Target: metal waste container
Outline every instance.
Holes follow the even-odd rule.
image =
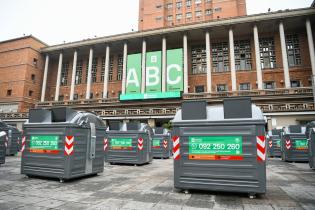
[[[29,122],[24,124],[23,142],[21,152],[22,152],[21,173],[30,176],[37,176],[57,178],[61,181],[84,176],[103,172],[104,168],[104,140],[106,132],[106,128],[102,120],[92,113],[76,111],[72,109],[63,107],[65,108],[54,108],[50,110],[38,109],[30,110],[29,118]]]
[[[306,137],[308,140],[308,152],[309,164],[310,168],[311,168],[315,169],[315,121],[308,123],[306,129]]]
[[[274,129],[270,131],[269,131],[267,136],[268,148],[268,156],[271,157],[281,157],[281,129]]]
[[[262,111],[256,106],[252,104],[250,98],[237,98],[233,99],[225,99],[222,105],[207,106],[206,101],[183,102],[181,109],[176,114],[173,120],[173,130],[172,134],[173,144],[174,172],[174,187],[183,190],[195,189],[200,190],[219,191],[248,193],[251,197],[257,194],[262,194],[266,193],[266,157],[265,124],[264,117]]]
[[[1,121],[0,122],[0,131],[2,131],[6,132],[7,136],[6,137],[6,155],[13,155],[17,154],[20,149],[20,144],[22,136],[21,132],[15,127],[8,125],[5,123]]]
[[[152,154],[152,147],[151,143],[152,139],[152,129],[149,125],[142,123],[131,122],[122,124],[118,122],[111,122],[107,131],[106,143],[105,147],[105,161],[110,163],[127,164],[131,164],[140,165],[151,162],[153,157]]]
[[[305,134],[306,128],[301,126],[302,125],[291,125],[289,126],[284,128],[283,131],[281,138],[281,156],[283,161],[298,162],[307,162],[308,160],[308,142]]]
[[[171,138],[169,130],[162,127],[157,127],[153,129],[152,146],[153,159],[154,158],[168,158],[172,155],[171,148],[172,150],[172,145]]]
[[[4,164],[5,163],[6,149],[5,145],[6,137],[6,132],[2,131],[0,131],[0,164]]]

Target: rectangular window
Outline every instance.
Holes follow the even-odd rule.
[[[222,8],[220,7],[218,7],[213,10],[216,12],[221,12],[222,10]]]
[[[59,95],[58,101],[64,101],[64,95]]]
[[[156,5],[157,10],[158,9],[162,8],[162,5]]]
[[[182,14],[176,14],[176,19],[179,20],[182,18]]]
[[[167,4],[167,9],[172,9],[173,8],[173,4],[172,3],[168,3],[170,4]]]
[[[118,81],[122,80],[123,65],[123,57],[124,56],[120,55],[118,57],[118,67],[117,76],[117,80],[120,80]]]
[[[195,16],[198,17],[202,16],[202,12],[199,10],[200,11],[195,11]]]
[[[36,68],[37,67],[38,61],[38,59],[37,58],[33,58],[33,64]]]
[[[35,74],[32,74],[31,77],[31,79],[34,83],[35,81]]]
[[[193,46],[191,52],[191,59],[192,67],[192,74],[201,74],[206,73],[207,68],[206,57],[206,51],[205,46]]]
[[[206,9],[205,11],[205,15],[209,16],[210,15],[212,14],[212,10],[210,9]]]
[[[96,82],[97,68],[97,63],[98,59],[97,58],[93,58],[92,65],[92,69],[91,73],[92,75],[91,83]],[[88,74],[89,62],[87,59],[86,70],[86,81],[87,83]]]
[[[62,64],[61,78],[61,82],[60,85],[62,86],[66,86],[68,82],[68,76],[69,64],[70,63],[66,62]]]
[[[80,60],[77,62],[76,71],[75,84],[77,85],[82,83],[82,76],[83,62],[84,61]]]
[[[275,89],[275,82],[273,81],[267,81],[269,82],[264,82],[264,89]]]
[[[31,90],[30,89],[29,94],[30,97],[33,96],[33,91]]]
[[[252,62],[251,49],[250,40],[240,40],[234,42],[235,58],[235,64],[236,70],[251,70],[252,68]]]
[[[182,2],[176,2],[176,8],[179,9],[182,7]]]
[[[288,63],[290,67],[298,66],[301,65],[301,56],[299,43],[299,39],[298,35],[294,34],[296,35],[287,35],[286,38],[287,51],[288,57]]]
[[[211,0],[205,0],[206,4],[207,3],[211,2]]]
[[[172,21],[173,20],[173,16],[172,15],[168,15],[167,18],[168,21]]]
[[[261,39],[260,40],[260,50],[261,68],[264,69],[272,69],[276,68],[276,61],[275,48],[274,39],[272,38],[263,38]]]
[[[239,90],[250,90],[251,88],[251,87],[250,83],[241,83],[239,86]]]
[[[218,84],[217,87],[217,92],[221,92],[228,91],[227,85],[225,84]]]
[[[301,87],[301,82],[298,80],[291,80],[291,87],[294,88]]]
[[[201,0],[195,0],[195,4],[201,4]]]
[[[105,70],[105,57],[102,57],[102,61],[101,74],[101,82],[105,81],[104,80]]]
[[[160,16],[158,17],[156,17],[156,21],[161,21],[162,19],[162,17]]]
[[[186,18],[191,18],[192,17],[192,13],[191,12],[187,12],[186,14]]]
[[[8,89],[10,90],[7,90],[7,96],[11,96],[12,94],[12,89]]]
[[[75,95],[74,93],[73,100],[78,100],[79,99],[79,95],[76,93]]]
[[[223,42],[221,43],[214,43],[212,46],[212,63],[213,71],[216,72],[225,72],[229,71],[229,51],[228,44],[227,42]]]
[[[186,2],[186,6],[189,7],[191,7],[192,2],[190,1],[192,0],[187,0]]]
[[[198,93],[203,93],[204,91],[204,86],[195,86],[195,92]]]

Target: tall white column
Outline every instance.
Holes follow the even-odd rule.
[[[88,69],[87,83],[86,94],[86,99],[90,99],[91,86],[92,76],[92,71],[93,55],[93,50],[94,49],[90,48],[89,58]]]
[[[211,74],[212,74],[211,62],[210,57],[211,59],[210,42],[210,34],[208,30],[205,35],[206,43],[206,54],[207,70],[207,92],[210,93],[212,92],[212,78]]]
[[[254,37],[255,55],[256,64],[257,80],[258,90],[262,90],[263,89],[262,74],[261,64],[260,53],[259,39],[258,30],[257,26],[255,25],[253,29]]]
[[[44,70],[43,81],[42,85],[41,98],[41,102],[44,102],[45,100],[46,87],[47,81],[48,68],[49,62],[49,55],[46,55],[45,65]]]
[[[128,47],[126,41],[124,44],[123,59],[123,69],[122,84],[122,94],[125,94],[126,92],[126,81],[127,65],[127,53]]]
[[[184,93],[188,93],[188,47],[187,38],[187,34],[184,34],[183,37],[183,42],[184,58]]]
[[[75,51],[74,54],[73,62],[72,71],[71,85],[70,92],[70,100],[73,100],[74,98],[74,94],[75,80],[76,74],[77,58],[77,51]]]
[[[167,46],[166,37],[163,37],[162,40],[162,92],[166,92],[166,79],[167,63]]]
[[[284,76],[285,84],[285,88],[289,88],[291,87],[290,82],[289,67],[288,65],[287,50],[285,36],[284,28],[283,23],[284,22],[280,22],[279,25],[280,40],[281,44],[282,59],[283,63]]]
[[[55,101],[58,101],[59,97],[60,83],[61,77],[62,63],[63,59],[63,55],[61,52],[59,56],[59,61],[57,75],[56,87],[55,94]]]
[[[309,19],[307,19],[306,22],[307,35],[308,39],[308,44],[309,48],[310,56],[312,71],[313,76],[315,76],[315,59],[314,44],[313,35],[311,25],[311,23]]]
[[[236,91],[237,90],[236,79],[235,61],[234,46],[234,40],[233,29],[229,29],[229,42],[230,58],[230,63],[231,75],[232,87],[232,91]]]
[[[104,76],[103,81],[104,81],[103,92],[103,98],[107,98],[108,96],[108,80],[109,70],[110,54],[110,47],[108,46],[106,47],[105,64]]]
[[[315,60],[314,43],[313,36],[312,32],[311,23],[309,19],[307,19],[306,22],[306,26],[308,42],[309,48],[310,56],[312,71],[312,80],[313,94],[313,98],[315,104]]]
[[[147,40],[143,39],[142,44],[142,66],[141,70],[142,68],[141,85],[141,93],[145,93],[146,76],[146,41]]]

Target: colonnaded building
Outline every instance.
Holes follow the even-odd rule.
[[[281,11],[252,15],[235,16],[201,21],[197,23],[165,27],[74,42],[50,46],[31,36],[0,42],[0,119],[19,125],[27,120],[29,108],[36,107],[49,108],[53,106],[68,106],[76,109],[93,111],[106,120],[136,120],[148,123],[152,126],[160,126],[172,119],[183,101],[204,99],[210,104],[217,104],[227,97],[251,97],[254,103],[261,107],[268,122],[269,129],[290,124],[303,124],[315,119],[314,98],[313,94],[315,73],[314,36],[315,10],[313,6],[308,8]]]

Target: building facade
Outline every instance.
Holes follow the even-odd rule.
[[[224,18],[242,16],[246,16],[246,0],[224,0],[226,1],[218,0],[139,0],[139,18],[138,25],[139,31],[153,29],[176,26],[186,24],[190,24],[207,21],[218,20]]]
[[[27,112],[29,108],[33,108],[40,98],[42,81],[42,71],[44,67],[44,61],[42,56],[40,50],[47,45],[33,36],[26,36],[19,38],[0,42],[0,113],[9,112]]]

